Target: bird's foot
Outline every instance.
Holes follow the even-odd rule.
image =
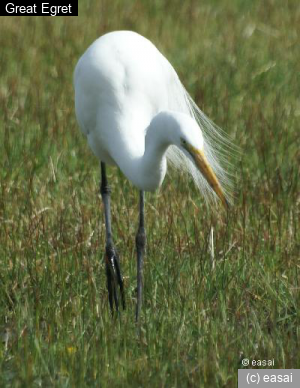
[[[118,287],[119,285],[122,306],[125,310],[125,304],[124,287],[123,280],[120,269],[120,262],[118,254],[113,246],[107,246],[106,249],[106,256],[105,254],[106,264],[107,285],[110,308],[112,313],[114,312],[114,304],[117,313],[119,310]]]

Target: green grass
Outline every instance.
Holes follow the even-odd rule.
[[[300,9],[298,0],[266,0],[138,1],[80,1],[79,17],[0,17],[0,24],[0,284],[0,387],[88,387],[236,387],[238,369],[242,359],[275,359],[275,368],[300,368],[299,301],[300,241],[299,220],[300,206],[299,161],[300,137],[299,62]],[[150,38],[172,62],[186,87],[202,109],[233,138],[242,151],[235,163],[236,187],[235,202],[229,213],[206,208],[202,198],[188,179],[173,172],[168,175],[161,190],[155,194],[147,194],[146,208],[148,243],[145,265],[145,295],[140,327],[134,324],[136,263],[134,243],[138,216],[138,192],[115,167],[109,170],[112,193],[113,230],[125,277],[127,309],[119,319],[111,319],[108,306],[103,255],[104,237],[103,210],[98,190],[99,167],[75,121],[72,73],[77,60],[91,42],[101,34],[116,29],[132,29]],[[215,266],[212,265],[209,241],[212,226],[214,230]]]

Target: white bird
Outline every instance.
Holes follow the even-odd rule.
[[[106,265],[107,283],[110,307],[113,312],[113,305],[118,310],[117,284],[119,285],[122,304],[125,309],[125,302],[122,276],[120,270],[119,258],[113,243],[111,227],[110,206],[110,193],[106,176],[106,165],[117,165],[128,179],[140,190],[140,220],[136,238],[137,256],[137,297],[136,320],[139,318],[142,300],[142,273],[146,239],[144,220],[144,191],[153,191],[162,185],[167,169],[167,160],[180,170],[190,173],[195,182],[206,198],[218,197],[226,207],[229,199],[227,190],[230,183],[228,175],[220,163],[230,143],[217,127],[198,108],[184,88],[171,64],[149,40],[136,33],[128,31],[117,31],[103,35],[90,46],[78,61],[74,74],[75,100],[76,116],[82,132],[86,135],[89,146],[101,163],[101,184],[100,188],[105,210],[106,242]]]

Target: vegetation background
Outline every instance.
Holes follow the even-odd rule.
[[[298,0],[152,0],[80,0],[78,17],[0,17],[0,164],[0,387],[97,387],[236,387],[238,368],[242,368],[241,359],[274,359],[276,368],[300,368],[299,333],[300,241],[299,234],[300,190],[299,179],[300,149],[299,122],[300,118],[299,73],[300,4]],[[240,158],[234,160],[236,183],[235,203],[228,213],[207,208],[192,182],[175,172],[169,174],[161,190],[155,194],[148,194],[146,207],[148,244],[145,266],[145,297],[140,328],[134,322],[136,260],[134,241],[137,224],[137,192],[115,167],[109,170],[112,193],[113,231],[121,257],[126,286],[127,309],[119,319],[112,319],[108,307],[103,257],[104,231],[102,205],[98,190],[99,166],[78,129],[74,112],[73,69],[81,54],[100,34],[117,29],[134,30],[151,39],[173,64],[184,84],[202,110],[230,135],[241,150]],[[210,241],[212,227],[214,231],[214,251]]]

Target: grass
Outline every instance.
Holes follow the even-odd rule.
[[[299,115],[300,9],[298,0],[244,1],[240,0],[164,1],[80,1],[79,17],[1,17],[0,24],[0,156],[0,336],[0,387],[88,387],[235,387],[242,359],[275,359],[275,368],[300,368],[299,335],[300,239],[299,222],[300,203],[299,164],[300,160]],[[137,192],[115,167],[109,170],[112,193],[113,230],[125,277],[127,309],[119,319],[111,319],[108,306],[103,258],[104,238],[103,210],[98,190],[99,169],[97,160],[92,156],[75,120],[72,75],[77,60],[91,42],[101,34],[114,29],[132,29],[150,38],[172,62],[183,82],[200,107],[231,136],[242,151],[240,159],[235,162],[236,188],[235,203],[228,214],[207,209],[192,183],[175,172],[169,173],[160,192],[147,195],[146,209],[148,242],[145,270],[145,297],[140,328],[134,322],[136,265],[134,239],[138,217]],[[214,264],[209,251],[211,228],[214,229]]]

